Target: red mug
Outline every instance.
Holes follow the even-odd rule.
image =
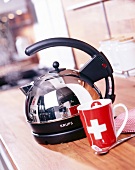
[[[78,112],[84,128],[86,134],[91,147],[95,150],[97,151],[101,148],[105,148],[109,147],[116,142],[118,137],[121,133],[125,126],[128,119],[128,111],[127,107],[123,104],[117,104],[113,107],[112,108],[112,103],[110,99],[100,99],[98,100],[93,100],[87,103],[82,104],[77,107]],[[123,122],[120,128],[116,131],[115,126],[114,118],[115,114],[115,109],[118,107],[123,107],[125,111],[125,117]]]

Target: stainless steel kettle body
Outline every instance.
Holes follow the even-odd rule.
[[[113,72],[110,64],[104,55],[88,44],[79,40],[68,38],[54,38],[50,39],[44,40],[34,44],[26,49],[26,54],[30,55],[43,49],[55,46],[68,46],[79,49],[91,55],[92,59],[87,63],[79,70],[75,70],[63,69],[59,68],[59,62],[53,62],[54,69],[47,74],[42,76],[38,78],[33,82],[20,88],[26,96],[25,108],[26,116],[27,120],[31,126],[33,135],[38,143],[48,144],[53,144],[67,142],[79,139],[85,137],[85,135],[80,118],[77,111],[77,106],[83,103],[94,99],[103,98],[103,97],[99,89],[95,86],[95,82],[103,78],[104,78],[106,83],[106,87],[105,98],[111,98],[113,103],[115,98],[114,91],[114,83],[112,73]]]

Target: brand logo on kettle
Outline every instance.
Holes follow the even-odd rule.
[[[69,123],[60,124],[60,127],[66,127],[74,124],[72,123],[74,122],[67,122]]]

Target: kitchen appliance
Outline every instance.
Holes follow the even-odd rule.
[[[36,80],[20,88],[26,96],[25,109],[26,114],[26,118],[32,129],[32,133],[35,139],[38,143],[45,144],[54,144],[68,142],[83,138],[85,137],[85,133],[77,110],[78,105],[93,99],[104,98],[110,98],[113,103],[115,99],[114,88],[113,70],[109,62],[105,56],[102,52],[100,52],[90,45],[82,41],[75,39],[58,37],[60,38],[52,38],[43,40],[36,43],[26,48],[25,53],[29,56],[41,50],[52,47],[63,46],[75,48],[83,51],[92,57],[80,70],[74,70],[63,68],[59,68],[59,64],[56,60],[53,64],[54,69],[51,70],[46,74],[37,78]],[[106,79],[105,80],[106,89],[104,97],[98,88],[94,83],[102,79]]]
[[[126,76],[126,77],[135,76],[135,56],[134,58],[135,50],[135,41],[134,37],[129,37],[121,36],[123,37],[118,37],[102,41],[101,43],[100,41],[100,46],[99,50],[100,50],[105,54],[109,61],[114,71],[114,73]]]

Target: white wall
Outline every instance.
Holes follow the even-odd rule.
[[[68,33],[65,20],[61,2],[60,0],[36,0],[32,0],[35,7],[35,9],[37,17],[38,22],[34,27],[36,39],[36,42],[44,39],[56,37],[68,37]],[[72,68],[76,67],[75,66],[74,60],[71,48],[67,47],[55,47],[47,49],[46,49],[39,52],[40,60],[40,65],[47,66],[52,66],[52,64],[54,61],[58,61],[60,63],[60,67]]]

